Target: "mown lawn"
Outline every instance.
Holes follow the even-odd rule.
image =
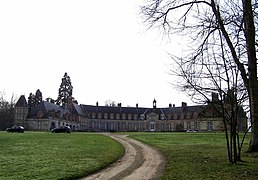
[[[233,180],[237,179],[239,180],[243,179],[254,180],[258,180],[258,153],[249,154],[244,152],[247,148],[249,139],[246,140],[244,146],[242,159],[244,162],[239,163],[236,165],[229,164],[227,160],[227,154],[224,133],[134,133],[129,136],[151,145],[159,149],[164,154],[167,159],[167,165],[165,175],[161,178],[166,180],[177,179],[197,179],[195,180],[204,179],[228,179]]]
[[[47,132],[36,132],[12,133],[0,132],[0,180],[19,179],[74,179],[85,176],[113,162],[123,155],[124,151],[123,146],[112,139],[102,135],[92,134],[88,133],[54,134]]]

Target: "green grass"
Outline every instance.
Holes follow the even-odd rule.
[[[123,147],[118,143],[110,138],[102,135],[87,133],[55,134],[44,132],[7,133],[5,132],[0,132],[0,180],[15,179],[75,179],[83,177],[104,167],[123,155],[124,151]],[[258,153],[253,154],[243,153],[242,159],[245,161],[234,165],[229,164],[227,160],[227,154],[224,135],[223,133],[129,133],[131,138],[132,137],[158,148],[165,156],[167,160],[167,164],[165,173],[162,179],[237,179],[246,179],[250,180],[258,179]],[[245,141],[243,152],[248,148],[248,141]]]
[[[123,155],[124,151],[123,147],[118,143],[112,139],[102,135],[93,134],[87,133],[55,134],[44,132],[7,133],[5,132],[0,132],[0,180],[11,179],[74,179],[85,176],[113,162]]]
[[[130,135],[130,137],[134,138],[158,148],[164,155],[167,159],[167,164],[166,171],[162,179],[199,179],[239,179],[258,180],[258,154],[250,154],[244,153],[242,158],[243,162],[233,165],[229,164],[227,160],[227,154],[224,133],[135,133]],[[244,152],[248,146],[247,140],[244,145]]]

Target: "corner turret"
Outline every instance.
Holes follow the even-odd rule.
[[[14,121],[15,125],[20,125],[25,126],[26,117],[28,116],[28,104],[24,95],[21,95],[15,106],[15,108]]]

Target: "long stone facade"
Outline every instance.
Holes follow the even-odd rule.
[[[91,105],[79,104],[72,102],[65,108],[53,103],[45,101],[40,102],[38,105],[30,109],[29,108],[25,97],[21,96],[16,105],[15,112],[15,124],[24,126],[27,130],[48,131],[54,127],[67,125],[71,127],[73,131],[92,131],[96,132],[129,131],[151,132],[172,131],[184,131],[191,129],[198,131],[224,131],[223,119],[217,115],[211,105],[193,106],[188,106],[184,101],[180,107],[176,107],[170,103],[168,107],[162,108],[157,107],[155,99],[153,102],[153,106],[149,108],[138,107],[137,103],[135,107],[122,107],[120,103],[118,106],[98,106],[98,102],[95,106]],[[246,117],[243,112],[239,117],[241,120],[238,129],[244,131],[246,128]]]

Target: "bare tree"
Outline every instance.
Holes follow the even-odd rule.
[[[249,148],[249,152],[258,151],[258,107],[258,89],[257,72],[256,45],[255,40],[257,31],[255,25],[257,16],[257,5],[256,1],[248,0],[237,1],[233,0],[223,0],[219,1],[213,0],[150,0],[142,9],[143,14],[147,17],[147,22],[149,22],[151,27],[155,26],[162,27],[168,34],[187,35],[191,40],[191,48],[188,52],[187,55],[181,58],[193,65],[197,59],[215,62],[217,58],[210,58],[210,52],[214,51],[216,46],[222,42],[225,56],[224,58],[228,60],[232,63],[228,68],[235,68],[239,77],[241,78],[242,86],[247,91],[248,102],[250,109],[250,113],[252,128],[252,135]],[[204,69],[190,69],[196,75]],[[202,53],[207,50],[211,51],[208,53]],[[205,83],[200,85],[205,88]],[[213,71],[215,69],[209,69]]]
[[[110,106],[115,107],[116,106],[116,102],[112,100],[109,99],[104,102],[105,106]]]
[[[10,101],[6,100],[6,96],[4,92],[0,92],[0,130],[5,130],[6,128],[12,126],[14,122],[14,108],[16,101],[17,98],[14,97],[14,95],[12,95]]]
[[[235,66],[233,61],[228,58],[228,54],[224,51],[223,41],[221,44],[214,45],[209,48],[204,47],[202,54],[202,56],[196,57],[194,63],[187,59],[173,58],[176,64],[176,68],[173,68],[173,75],[179,76],[181,80],[175,83],[176,86],[184,90],[195,101],[199,103],[204,103],[208,102],[208,104],[215,112],[214,116],[222,117],[223,121],[226,140],[228,153],[228,159],[230,163],[235,163],[241,159],[241,152],[242,146],[245,136],[240,141],[239,133],[246,129],[246,115],[243,108],[247,98],[247,93],[239,74],[239,72]],[[209,47],[209,44],[204,45]],[[212,98],[209,97],[212,93]]]

